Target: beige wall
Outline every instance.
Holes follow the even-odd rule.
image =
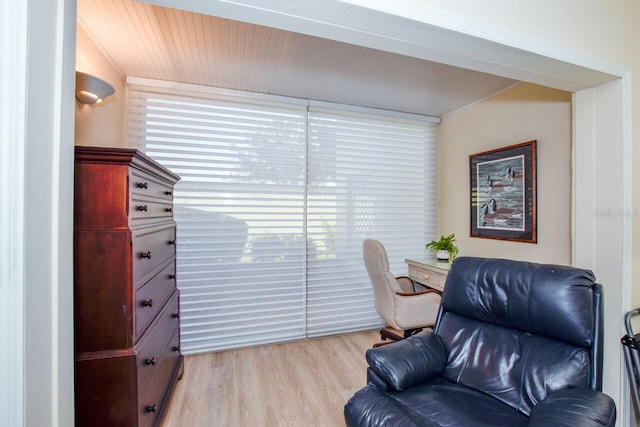
[[[512,33],[514,42],[523,37],[566,50],[566,54],[585,55],[601,60],[604,65],[608,63],[616,64],[627,70],[631,87],[627,95],[631,110],[629,136],[632,140],[633,149],[631,170],[626,171],[625,182],[637,183],[640,172],[640,91],[640,51],[637,40],[640,40],[640,2],[631,0],[621,0],[613,2],[606,2],[599,0],[568,0],[560,2],[546,1],[514,2],[510,0],[488,0],[481,2],[473,0],[418,0],[421,5],[436,9],[441,13],[453,15],[490,28],[495,28]],[[640,307],[640,216],[632,218],[632,272],[631,307]],[[640,210],[640,185],[631,185],[633,212]],[[623,206],[610,206],[613,211]]]
[[[107,58],[88,36],[81,26],[76,25],[76,70],[98,77],[112,85],[115,90],[115,94],[105,99],[104,103],[89,105],[83,104],[75,100],[75,145],[92,146],[126,146],[124,134],[125,112],[125,77]]]
[[[439,234],[455,233],[461,255],[497,257],[571,265],[571,93],[530,84],[520,84],[490,98],[444,117],[440,126],[438,138],[438,228]],[[469,155],[532,140],[537,140],[537,184],[538,244],[470,237]]]

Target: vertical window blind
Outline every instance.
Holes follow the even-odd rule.
[[[407,273],[404,258],[418,254],[422,257],[426,237],[434,234],[433,202],[426,203],[428,198],[434,200],[435,169],[428,171],[424,163],[428,160],[434,166],[435,152],[435,126],[430,123],[314,106],[312,102],[309,112],[308,189],[307,204],[307,289],[307,334],[311,336],[375,328],[380,325],[380,319],[375,309],[372,288],[362,259],[362,241],[366,238],[375,238],[383,242],[389,255],[390,269],[398,275]]]
[[[405,272],[404,257],[423,255],[425,244],[435,233],[435,123],[425,120],[412,120],[345,109],[336,105],[183,85],[157,83],[143,79],[128,80],[128,138],[145,152],[182,177],[174,192],[175,217],[177,224],[177,283],[181,293],[181,349],[188,354],[285,341],[379,327],[383,323],[375,311],[372,288],[362,261],[362,239],[369,237],[381,239],[389,252],[392,271]]]

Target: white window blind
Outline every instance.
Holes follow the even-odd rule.
[[[307,249],[307,332],[309,336],[368,329],[380,326],[381,321],[375,309],[371,284],[363,264],[362,241],[366,238],[376,238],[383,242],[389,255],[391,271],[397,275],[406,274],[405,257],[422,256],[425,240],[434,233],[435,206],[430,200],[435,200],[435,124],[426,122],[405,120],[324,108],[310,108],[309,125],[307,240],[310,244]]]
[[[406,273],[405,257],[424,255],[424,244],[435,235],[435,123],[422,120],[410,120],[345,110],[314,102],[311,108],[299,100],[251,94],[237,97],[235,93],[172,83],[147,84],[147,79],[133,79],[128,89],[128,129],[130,141],[182,177],[174,190],[175,218],[178,225],[177,244],[177,281],[181,294],[181,346],[185,355],[374,328],[383,324],[374,308],[373,293],[362,259],[362,239],[369,237],[380,239],[388,250],[392,270],[398,275]]]
[[[304,214],[306,150],[306,109],[299,106],[231,99],[219,96],[176,95],[160,88],[129,86],[129,138],[142,144],[147,154],[182,177],[174,190],[175,217],[177,224],[177,281],[181,294],[181,347],[185,354],[305,338],[305,305],[304,272],[305,261]]]

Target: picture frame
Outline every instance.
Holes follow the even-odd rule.
[[[537,234],[536,153],[537,139],[513,145],[470,155],[470,236],[475,237],[533,243],[537,243]]]

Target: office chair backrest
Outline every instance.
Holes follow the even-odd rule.
[[[376,309],[385,321],[390,322],[394,317],[393,293],[402,291],[394,275],[389,270],[389,264],[386,250],[380,241],[373,239],[365,239],[363,243],[363,255],[365,266],[370,278],[374,291]]]

